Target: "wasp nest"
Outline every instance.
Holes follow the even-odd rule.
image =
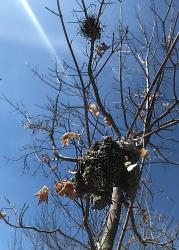
[[[116,142],[113,138],[108,136],[104,138],[104,140],[100,142],[98,141],[93,144],[83,155],[79,161],[78,166],[77,172],[74,179],[76,192],[77,192],[78,196],[83,196],[86,194],[90,195],[95,209],[102,209],[111,203],[112,191],[114,186],[120,187],[126,194],[136,181],[136,176],[137,162],[139,158],[138,150],[136,146],[122,142]],[[129,166],[130,170],[127,170]]]
[[[101,24],[95,15],[89,15],[86,19],[86,17],[80,21],[80,34],[86,38],[94,41],[100,39],[103,28],[102,28]]]

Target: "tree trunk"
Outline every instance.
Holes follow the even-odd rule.
[[[99,248],[97,249],[102,250],[112,250],[116,234],[117,233],[120,216],[121,210],[122,190],[121,192],[120,188],[114,187],[113,189],[112,200],[112,204],[110,208],[109,214],[106,225],[104,231]]]

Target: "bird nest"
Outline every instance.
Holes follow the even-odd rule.
[[[134,186],[139,175],[139,169],[137,165],[137,161],[139,160],[139,155],[138,148],[131,142],[123,142],[125,141],[116,142],[113,138],[108,136],[109,137],[105,137],[103,141],[97,141],[83,154],[78,163],[78,168],[74,179],[75,187],[78,196],[82,197],[87,194],[91,197],[92,202],[95,209],[102,209],[111,203],[113,187],[118,187],[122,189],[125,194],[130,195],[130,191]]]
[[[95,41],[99,39],[100,39],[103,29],[101,24],[95,15],[89,15],[86,19],[86,17],[81,20],[80,23],[80,34],[86,38],[91,40]]]

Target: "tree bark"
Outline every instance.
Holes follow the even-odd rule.
[[[114,187],[113,189],[112,200],[112,204],[110,208],[109,214],[106,225],[104,231],[99,248],[97,249],[102,250],[112,250],[114,243],[115,238],[118,228],[121,210],[122,191],[118,187]]]

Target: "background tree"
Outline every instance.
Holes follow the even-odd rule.
[[[8,199],[8,207],[2,209],[1,218],[10,226],[23,229],[33,243],[34,249],[91,249],[176,249],[177,243],[178,228],[159,214],[155,213],[153,198],[158,194],[154,193],[148,167],[157,164],[178,165],[177,161],[171,154],[178,141],[176,137],[177,125],[179,121],[178,112],[178,48],[179,35],[177,31],[178,19],[177,1],[172,0],[165,2],[165,12],[161,14],[154,1],[151,1],[150,11],[150,22],[145,23],[140,7],[137,12],[137,17],[139,25],[137,36],[124,23],[121,3],[109,1],[76,1],[77,9],[73,11],[77,28],[77,38],[73,41],[68,33],[62,10],[63,3],[57,0],[57,10],[47,9],[59,19],[67,44],[71,58],[64,61],[63,69],[59,69],[58,61],[54,69],[49,68],[49,74],[44,77],[36,70],[32,70],[38,78],[54,90],[54,97],[48,99],[48,104],[42,107],[42,114],[34,117],[29,114],[20,106],[12,104],[6,97],[2,97],[24,116],[24,128],[32,130],[32,145],[27,146],[23,155],[24,169],[28,169],[34,161],[37,166],[37,170],[41,169],[43,174],[49,177],[52,183],[50,187],[45,186],[35,194],[39,199],[39,203],[45,203],[37,217],[28,224],[25,218],[28,206],[24,205],[19,213]],[[108,30],[108,21],[105,25],[105,13],[108,9],[113,10],[117,5],[121,12],[121,21],[112,29]],[[82,38],[82,49],[83,59],[75,52],[73,44]],[[113,75],[115,69],[117,73],[114,80]],[[6,215],[12,211],[12,217]]]

